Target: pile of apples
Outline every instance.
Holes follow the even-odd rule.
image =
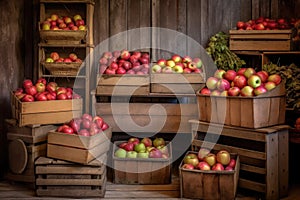
[[[207,171],[209,170],[218,171],[222,171],[226,170],[227,171],[231,171],[235,169],[236,163],[236,159],[231,157],[230,153],[229,152],[225,150],[221,150],[219,151],[215,154],[204,148],[202,148],[197,152],[199,153],[193,152],[189,152],[185,155],[181,168],[185,169],[196,170],[203,170]]]
[[[168,158],[169,156],[169,151],[165,141],[163,138],[156,138],[153,140],[147,137],[140,139],[135,137],[131,137],[125,143],[125,141],[121,143],[118,145],[118,149],[114,152],[114,156],[120,158]]]
[[[201,69],[203,64],[201,59],[199,58],[193,58],[193,59],[189,56],[180,57],[182,56],[175,54],[173,55],[172,55],[170,59],[159,59],[156,64],[154,64],[151,68],[152,73],[202,73],[202,69]]]
[[[35,82],[37,83],[33,83],[33,81],[29,79],[25,79],[22,84],[22,87],[19,88],[13,91],[14,94],[20,101],[25,102],[43,101],[56,100],[61,100],[78,99],[82,97],[80,95],[75,93],[72,88],[61,87],[55,82],[47,82],[45,78],[40,78]]]
[[[42,22],[41,23],[41,29],[44,30],[71,30],[75,31],[80,30],[86,30],[85,22],[84,19],[82,19],[81,15],[77,14],[72,17],[66,16],[59,16],[56,14],[52,14],[51,16]]]
[[[78,57],[76,53],[70,53],[68,57],[63,58],[62,56],[61,58],[58,52],[51,52],[50,55],[50,57],[47,57],[45,61],[47,63],[82,63],[82,60],[79,58]]]
[[[99,61],[100,64],[99,71],[100,74],[133,74],[142,75],[149,74],[150,62],[150,57],[149,53],[144,52],[144,53],[138,51],[130,52],[127,50],[123,50],[121,51],[105,52],[102,56]]]
[[[260,71],[256,72],[254,68],[248,67],[250,68],[241,68],[237,71],[233,70],[227,70],[219,69],[215,71],[214,76],[208,78],[206,82],[206,87],[203,88],[198,92],[203,95],[222,96],[257,96],[267,92],[273,89],[281,83],[281,76],[277,74],[270,75],[265,71]]]
[[[74,118],[67,123],[64,124],[58,127],[56,131],[59,132],[67,134],[73,134],[90,137],[91,136],[98,134],[105,130],[109,128],[109,125],[104,121],[102,117],[98,116],[97,115],[93,117],[93,116],[87,113],[85,113],[79,118]]]
[[[282,18],[276,19],[272,19],[264,17],[260,17],[256,19],[252,19],[245,22],[246,21],[238,21],[236,25],[236,28],[239,30],[280,30],[289,29],[293,28],[296,21],[297,20],[293,18],[289,20]]]

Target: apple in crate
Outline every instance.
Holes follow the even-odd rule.
[[[165,140],[162,138],[155,138],[153,141],[153,145],[154,147],[163,146],[165,145]]]
[[[206,171],[211,170],[211,166],[206,162],[204,161],[202,161],[198,163],[197,168],[199,168],[201,170],[205,170]]]
[[[150,138],[146,137],[142,139],[141,142],[142,143],[147,147],[151,147],[152,145],[152,140]]]
[[[146,152],[146,147],[144,143],[139,143],[134,145],[134,150],[139,153],[142,152]]]
[[[216,164],[217,161],[216,156],[215,154],[211,153],[210,153],[206,155],[203,160],[212,167],[212,166]]]
[[[153,149],[149,152],[149,157],[152,158],[162,158],[162,152],[159,150],[155,148]]]
[[[213,167],[212,165],[212,170],[217,171],[223,171],[224,170],[224,166],[220,163],[216,163]]]
[[[114,154],[116,156],[114,157],[122,158],[126,158],[127,152],[127,151],[121,148],[120,148],[116,150]]]
[[[186,155],[183,160],[184,164],[191,164],[195,167],[198,165],[199,161],[198,157],[197,155],[193,153],[190,153]]]
[[[126,156],[128,158],[137,158],[137,154],[139,154],[135,151],[127,151]]]
[[[183,169],[187,169],[192,170],[196,168],[191,164],[183,164],[182,167]]]
[[[149,158],[149,152],[145,151],[147,152],[141,152],[137,153],[137,158]]]
[[[220,152],[219,150],[216,156],[217,160],[217,162],[222,164],[223,165],[227,165],[229,164],[231,159],[230,154],[228,151],[224,150],[220,150]]]

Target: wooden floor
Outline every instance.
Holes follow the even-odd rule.
[[[167,200],[176,199],[180,199],[179,177],[173,177],[172,184],[166,185],[122,185],[114,184],[110,181],[107,182],[106,191],[104,199],[110,200],[121,199],[169,199]],[[24,183],[20,183],[12,182],[5,180],[0,180],[0,199],[16,199],[18,200],[23,199],[27,200],[32,199],[41,199],[45,200],[50,199],[67,199],[63,198],[37,197],[35,194],[35,190],[29,185]],[[300,199],[300,184],[291,184],[290,189],[289,196],[281,200],[296,200]],[[238,193],[236,200],[255,200],[260,198],[251,196]]]

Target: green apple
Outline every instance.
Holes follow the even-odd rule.
[[[120,148],[116,150],[114,154],[116,158],[117,157],[120,158],[125,158],[127,154],[127,151],[121,148]]]
[[[44,61],[47,63],[53,63],[55,61],[51,58],[49,57]]]
[[[146,147],[144,143],[139,143],[134,146],[134,150],[139,153],[140,152],[145,152],[146,151]]]
[[[129,151],[126,153],[126,157],[129,158],[137,158],[137,154],[139,154],[135,151]]]
[[[172,59],[168,60],[167,59],[166,65],[172,68],[177,64],[173,61],[175,60],[170,60]]]
[[[154,64],[151,69],[152,69],[152,73],[160,73],[162,69],[160,65],[156,64]]]
[[[183,67],[179,65],[175,65],[173,68],[173,71],[176,73],[183,73]]]
[[[139,152],[141,153],[137,153],[137,158],[149,158],[149,152]]]
[[[247,83],[249,83],[247,84],[253,88],[256,88],[260,86],[262,82],[259,76],[255,75],[251,75],[248,79]]]
[[[146,152],[150,152],[152,150],[156,148],[152,146],[150,146],[152,147],[148,146],[150,147],[146,147]]]

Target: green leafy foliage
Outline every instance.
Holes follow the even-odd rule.
[[[242,67],[246,64],[244,60],[240,59],[235,53],[229,50],[229,41],[228,43],[229,36],[223,32],[219,32],[210,38],[208,46],[206,49],[207,53],[211,56],[218,69],[228,70],[231,69],[236,70],[236,71]]]
[[[280,74],[282,78],[282,79],[285,83],[286,93],[286,99],[287,107],[290,108],[296,109],[300,109],[300,68],[294,64],[294,63],[288,66],[279,66],[275,64],[271,63],[270,64],[266,64],[263,66],[263,70],[267,71],[270,75],[273,74]]]

